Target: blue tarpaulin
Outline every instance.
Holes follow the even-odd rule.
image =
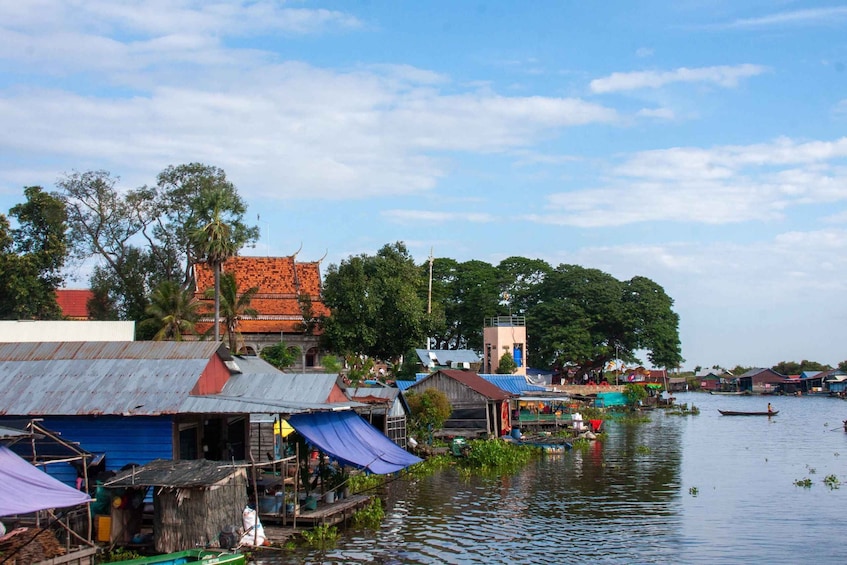
[[[288,419],[289,424],[311,444],[337,460],[342,464],[364,469],[376,474],[387,474],[401,470],[422,460],[398,446],[354,411],[347,410],[339,412],[322,412],[292,415]]]

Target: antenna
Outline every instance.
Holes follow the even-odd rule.
[[[433,248],[431,247],[429,259],[429,275],[428,290],[428,294],[427,315],[431,314],[432,298],[432,277],[434,257],[433,256]],[[428,335],[427,340],[427,350],[430,350],[430,338]]]

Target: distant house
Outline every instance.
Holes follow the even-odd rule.
[[[700,384],[700,389],[706,391],[737,392],[739,389],[738,378],[731,373],[723,369],[709,368],[711,369],[702,369],[695,373],[695,377]]]
[[[90,320],[90,315],[88,308],[88,302],[94,298],[94,294],[91,290],[85,289],[59,289],[55,290],[57,302],[65,319],[72,320]]]
[[[399,446],[405,448],[407,444],[407,424],[410,411],[404,396],[398,388],[377,386],[371,387],[348,388],[346,392],[350,400],[364,405],[353,409],[360,415]]]
[[[258,291],[251,301],[251,307],[259,313],[255,319],[246,317],[240,320],[239,329],[244,341],[244,349],[238,353],[258,355],[265,346],[278,344],[282,339],[286,344],[299,347],[302,353],[301,358],[293,368],[319,372],[320,359],[318,317],[330,314],[321,297],[320,261],[312,262],[296,262],[296,255],[284,257],[256,257],[238,256],[228,259],[222,266],[222,272],[234,273],[240,292],[257,286]],[[214,287],[214,273],[206,264],[196,264],[195,269],[196,286],[195,297],[206,305],[206,312],[212,312],[214,300],[205,296],[207,290]],[[196,325],[197,333],[203,333],[212,327],[211,315]]]
[[[452,407],[452,413],[440,435],[473,437],[486,436],[497,437],[509,432],[511,428],[511,416],[508,402],[512,395],[487,381],[475,373],[468,371],[442,369],[408,386],[405,393],[420,392],[433,388],[445,393]]]
[[[433,372],[443,368],[448,369],[458,369],[478,371],[482,360],[476,352],[464,349],[453,350],[415,349],[418,359],[420,368],[427,373]]]
[[[839,369],[833,369],[832,371],[827,371],[823,377],[824,388],[832,395],[843,397],[847,394],[847,373]]]
[[[781,392],[787,381],[785,376],[768,368],[753,368],[738,377],[739,390],[754,393],[765,394]]]

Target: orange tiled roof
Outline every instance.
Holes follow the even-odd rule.
[[[92,290],[82,289],[56,289],[56,296],[57,302],[65,317],[73,319],[89,319],[89,314],[86,302],[94,297]]]
[[[307,296],[311,299],[313,316],[329,315],[329,310],[323,303],[320,295],[321,291],[320,262],[296,262],[293,256],[283,257],[239,257],[228,259],[222,266],[223,272],[234,272],[239,289],[245,290],[255,286],[259,289],[251,301],[251,307],[259,313],[258,319],[241,319],[239,330],[243,333],[254,333],[297,332],[303,320],[298,296]],[[204,298],[205,290],[214,286],[214,274],[206,264],[195,264],[196,285],[195,296],[207,305],[211,313],[213,300]],[[211,324],[202,322],[197,324],[197,332],[205,331]]]

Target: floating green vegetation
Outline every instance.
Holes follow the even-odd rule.
[[[346,484],[349,488],[351,493],[360,493],[378,488],[385,482],[385,476],[381,475],[361,473],[357,473],[349,477]]]
[[[586,451],[590,447],[591,443],[587,438],[577,438],[572,441],[572,446],[574,450],[579,450]]]
[[[323,524],[313,528],[312,530],[304,530],[301,535],[306,545],[313,548],[325,550],[335,546],[338,536],[338,531],[336,527]]]
[[[840,486],[840,481],[835,474],[830,474],[825,477],[823,481],[825,485],[826,485],[832,490],[838,489]]]
[[[604,420],[609,418],[605,410],[600,408],[594,407],[587,407],[581,407],[577,410],[582,416],[584,421],[593,420]]]
[[[807,465],[806,466],[806,467],[809,473],[812,474],[816,474],[816,469]]]
[[[794,485],[800,487],[807,488],[811,488],[812,484],[812,480],[808,477],[803,479],[797,480],[794,481]]]
[[[635,453],[641,455],[646,455],[651,453],[652,451],[650,447],[645,445],[638,445],[640,446],[636,447]]]
[[[369,505],[355,512],[352,516],[351,522],[354,528],[361,529],[369,529],[374,530],[378,529],[385,515],[381,500],[380,498],[373,498]]]
[[[535,447],[518,445],[504,441],[472,440],[468,442],[467,456],[457,459],[460,469],[479,474],[511,474],[517,471],[535,458],[540,456],[541,450]]]
[[[689,492],[690,495],[696,497],[699,493],[699,489],[696,487],[690,487],[688,492]]]
[[[132,550],[118,547],[104,554],[101,563],[107,563],[124,561],[136,559],[143,557],[141,554]]]
[[[689,415],[700,415],[700,409],[693,404],[689,407],[690,406],[686,403],[683,404],[675,405],[665,413],[672,415],[680,415],[684,416]]]

